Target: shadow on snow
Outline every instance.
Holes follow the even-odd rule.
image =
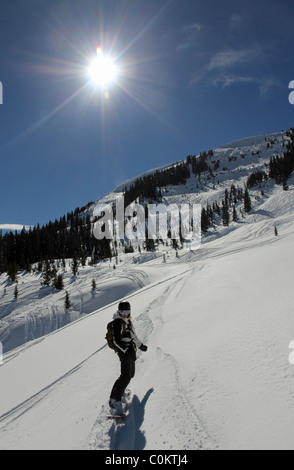
[[[129,414],[125,421],[121,423],[113,423],[109,431],[110,439],[111,437],[110,448],[112,450],[143,450],[146,445],[146,439],[143,431],[140,429],[143,422],[144,422],[145,408],[147,402],[154,389],[150,388],[146,393],[142,401],[135,395],[134,396],[129,410]]]

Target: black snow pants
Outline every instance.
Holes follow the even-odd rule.
[[[115,400],[120,401],[128,385],[135,374],[135,368],[136,354],[132,351],[128,351],[125,353],[120,352],[118,353],[121,364],[121,375],[116,381],[114,385],[111,393],[110,398]]]

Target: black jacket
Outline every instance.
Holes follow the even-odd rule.
[[[113,324],[114,339],[114,343],[117,348],[119,353],[123,353],[124,354],[128,352],[136,354],[136,349],[142,347],[142,342],[138,338],[135,332],[134,327],[130,319],[125,319],[119,316],[116,317]]]

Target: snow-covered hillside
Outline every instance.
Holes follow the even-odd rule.
[[[245,183],[250,173],[267,168],[271,157],[281,154],[286,151],[285,147],[290,140],[284,131],[277,133],[263,135],[240,140],[226,144],[213,150],[213,155],[209,158],[209,162],[213,166],[217,163],[217,168],[212,175],[207,172],[203,174],[201,178],[192,175],[185,185],[179,186],[169,186],[163,190],[163,202],[186,203],[184,202],[205,204],[207,201],[216,200],[223,196],[225,188],[229,188],[233,184],[241,184]],[[96,204],[110,203],[114,202],[117,197],[123,195],[125,188],[130,186],[140,177],[149,175],[158,171],[167,169],[174,165],[169,165],[149,171],[146,174],[130,180],[119,186],[105,197],[92,205],[87,209],[92,215],[95,211]]]
[[[121,298],[148,284],[149,280],[143,272],[138,273],[133,270],[133,265],[137,258],[140,263],[151,257],[162,258],[170,249],[164,245],[155,253],[142,256],[126,256],[121,248],[119,257],[93,266],[80,266],[78,277],[73,276],[71,269],[71,260],[67,260],[64,270],[59,259],[59,273],[63,275],[64,291],[52,291],[51,287],[42,286],[43,274],[37,271],[33,274],[21,273],[18,276],[18,299],[14,300],[15,292],[15,284],[11,284],[6,275],[0,275],[0,339],[6,352],[31,340],[43,336],[80,317]],[[254,171],[268,169],[269,159],[273,156],[282,154],[289,139],[284,132],[255,137],[227,144],[214,150],[210,160],[210,165],[218,168],[212,174],[205,172],[200,177],[192,174],[185,185],[162,188],[163,200],[164,204],[201,204],[204,208],[208,204],[219,203],[224,197],[225,190],[234,185],[243,189],[249,175]],[[135,180],[134,178],[116,189],[101,200],[87,208],[86,211],[93,217],[98,204],[112,203],[122,194],[125,187],[131,185]],[[216,226],[205,235],[203,243],[227,232],[227,228],[222,227],[221,221],[216,221]],[[260,188],[256,188],[251,191],[256,218],[264,199],[260,195]],[[236,228],[248,218],[243,211],[243,203],[237,206],[239,222],[231,226]],[[69,293],[72,306],[70,311],[66,312],[64,306],[65,289]],[[270,194],[274,187],[273,182],[268,182],[264,187],[265,194]],[[95,292],[90,291],[93,278],[98,286]],[[152,174],[152,170],[146,174]]]
[[[199,250],[194,252],[180,250],[178,256],[170,247],[162,246],[154,253],[121,254],[114,270],[114,260],[94,266],[85,266],[75,279],[67,266],[64,276],[65,287],[72,300],[71,323],[65,324],[64,293],[57,293],[40,286],[40,274],[18,275],[20,298],[13,301],[13,288],[3,274],[0,279],[2,296],[0,301],[1,337],[8,346],[1,365],[0,449],[255,449],[292,449],[294,440],[294,367],[289,362],[289,344],[294,338],[293,318],[294,232],[294,181],[292,177],[288,192],[270,181],[263,183],[263,187],[252,190],[253,210],[228,227],[216,226],[208,231]],[[214,177],[199,178],[193,176],[183,187],[167,187],[164,195],[165,201],[190,201],[204,204],[219,200],[230,184],[243,185],[252,169],[263,169],[272,155],[281,154],[286,137],[281,133],[232,143],[214,150],[213,160],[220,160],[220,166]],[[118,358],[105,344],[105,328],[123,297],[131,302],[136,333],[148,347],[148,352],[139,354],[136,376],[131,383],[133,402],[129,416],[122,426],[106,420],[108,396],[119,371]],[[103,200],[113,202],[121,187]],[[91,293],[91,280],[96,280],[96,291]]]

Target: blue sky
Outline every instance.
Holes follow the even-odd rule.
[[[0,224],[43,224],[103,196],[121,183],[152,168],[167,164],[236,139],[291,128],[294,123],[294,107],[289,104],[289,82],[294,79],[294,2],[282,0],[232,0],[25,0],[1,0],[0,19],[0,78],[3,88],[3,103],[0,107],[0,151],[1,173],[0,196]],[[118,71],[115,81],[104,87],[94,85],[88,74],[88,66],[96,54],[97,45],[115,60]]]

